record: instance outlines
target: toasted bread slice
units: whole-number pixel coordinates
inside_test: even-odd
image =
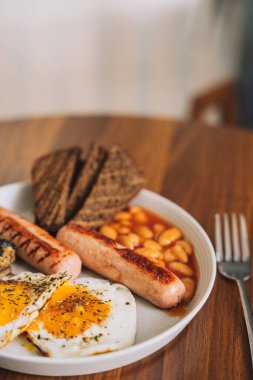
[[[85,162],[82,168],[79,172],[75,183],[70,194],[67,204],[66,219],[67,220],[71,219],[78,211],[82,206],[83,202],[90,192],[94,183],[103,164],[106,157],[106,150],[101,146],[94,144],[91,147],[85,160]]]
[[[109,149],[106,160],[90,193],[84,202],[82,207],[74,218],[76,220],[85,222],[88,227],[95,228],[99,227],[111,219],[116,212],[126,207],[128,203],[138,192],[141,188],[144,182],[144,178],[142,173],[135,165],[129,154],[120,147],[115,145]]]
[[[32,170],[33,193],[35,205],[35,210],[36,222],[45,229],[50,232],[56,232],[65,222],[67,202],[74,174],[81,152],[80,148],[74,147],[67,149],[63,149],[39,158],[35,163]]]

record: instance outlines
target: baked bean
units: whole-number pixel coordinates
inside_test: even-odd
[[[168,229],[162,232],[161,233],[158,238],[159,245],[160,244],[164,246],[168,245],[174,242],[180,238],[181,236],[182,235],[180,230],[174,227],[169,229]]]
[[[142,237],[146,239],[151,239],[153,237],[153,233],[151,229],[145,226],[137,226],[135,229],[136,233]]]
[[[177,274],[187,276],[191,276],[193,275],[193,271],[192,270],[189,266],[185,264],[180,262],[174,261],[175,262],[170,262],[168,265],[169,269],[170,269],[174,272],[179,273]]]
[[[138,206],[131,206],[129,209],[130,213],[135,214],[139,212],[142,212],[140,207]]]
[[[109,226],[105,226],[101,227],[100,231],[103,235],[107,237],[115,240],[116,238],[117,240],[117,233],[115,229],[113,227]]]
[[[158,259],[162,259],[162,255],[161,252],[148,248],[143,247],[141,248],[134,249],[136,250],[134,251],[148,258],[156,260]]]
[[[183,263],[187,263],[188,261],[188,257],[186,253],[180,245],[176,245],[171,247],[171,252],[179,261]]]
[[[183,298],[184,301],[188,302],[193,297],[195,289],[195,283],[192,279],[188,277],[185,277],[180,280],[184,283],[185,289],[185,294]]]
[[[115,229],[116,231],[122,226],[118,223],[114,223],[110,225],[112,226],[111,227]]]
[[[121,235],[118,237],[118,241],[123,245],[128,248],[133,249],[137,246],[139,245],[139,239],[138,235],[134,234],[135,233],[131,233],[128,235]]]
[[[122,220],[120,224],[122,225],[120,226],[123,226],[130,227],[132,224],[130,220]]]
[[[162,247],[155,241],[150,239],[146,240],[145,240],[143,245],[145,246],[143,247],[154,249],[160,251],[161,251]]]
[[[192,247],[189,242],[188,242],[184,240],[180,240],[176,242],[176,245],[181,246],[184,251],[185,251],[187,255],[191,255],[193,251],[192,248]]]
[[[134,233],[130,233],[128,236],[130,240],[133,247],[133,248],[139,245],[140,243],[140,239],[138,235]]]
[[[159,259],[158,261],[157,259],[157,264],[164,267],[166,266],[164,260]]]
[[[165,228],[165,227],[164,225],[159,223],[155,223],[152,228],[156,235],[160,234]]]
[[[127,227],[120,227],[118,231],[120,234],[128,234],[130,231],[131,230]]]
[[[164,260],[166,264],[176,260],[176,257],[172,254],[171,249],[167,249],[163,252],[164,258]]]
[[[134,218],[137,222],[141,223],[145,223],[149,220],[148,219],[146,215],[143,211],[139,211],[141,212],[138,212],[134,214]]]
[[[118,212],[115,217],[114,219],[118,221],[124,220],[128,220],[131,219],[131,215],[130,213],[126,211],[121,211],[123,212]]]
[[[130,240],[128,236],[129,235],[119,235],[117,240],[118,240],[119,243],[128,248],[132,249],[132,245]]]
[[[158,265],[163,266],[161,267],[165,267],[166,266],[163,260],[159,259],[151,259],[152,261]]]

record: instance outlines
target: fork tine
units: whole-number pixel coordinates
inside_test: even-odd
[[[223,260],[223,254],[222,241],[221,224],[221,219],[219,213],[215,214],[215,238],[216,252],[216,256],[217,262],[219,262]]]
[[[231,243],[230,236],[230,232],[229,221],[228,214],[224,214],[224,233],[225,251],[225,260],[227,261],[231,261],[232,259]]]
[[[241,240],[242,250],[242,260],[244,261],[248,261],[250,258],[250,253],[248,237],[246,222],[245,218],[246,217],[242,214],[239,215],[240,223]]]
[[[231,214],[232,222],[232,233],[233,245],[233,249],[234,257],[233,255],[234,261],[238,262],[240,259],[240,253],[239,236],[238,229],[237,218],[235,213],[233,213]]]

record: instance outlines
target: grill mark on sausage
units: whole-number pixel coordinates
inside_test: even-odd
[[[42,256],[38,261],[37,259],[37,263],[38,263],[42,262],[45,258],[51,255],[51,252],[47,252],[46,254]]]
[[[4,229],[4,225],[1,225],[1,227],[2,227],[0,231],[0,236],[2,234]]]
[[[23,237],[21,232],[20,232],[18,237],[16,239],[16,244],[17,246],[20,242],[22,238]]]
[[[92,230],[80,224],[81,223],[70,221],[67,225],[67,227],[69,227],[73,230],[82,234],[88,235],[95,238],[96,239],[102,241],[104,244],[105,245],[111,248],[120,249],[124,249],[124,247],[122,246],[114,240],[107,237],[101,234],[94,230]]]
[[[56,262],[51,264],[50,269],[51,269],[60,263],[60,260],[59,260]]]
[[[3,227],[0,231],[0,236],[3,232]]]
[[[21,232],[17,232],[15,230],[14,233],[11,237],[12,240],[16,239],[16,238],[21,236]]]
[[[40,246],[38,245],[32,249],[27,255],[28,256],[35,256],[36,252],[40,249]]]
[[[12,227],[11,224],[7,224],[6,222],[6,226],[5,228],[5,224],[3,230],[2,229],[2,233],[9,231]]]
[[[2,228],[0,232],[1,235],[3,233],[6,232],[6,227],[5,229],[6,225],[5,220],[1,219],[0,223],[2,224]]]
[[[135,265],[142,270],[149,273],[150,274],[158,281],[165,283],[171,282],[175,279],[175,275],[170,271],[168,269],[161,266],[157,265],[153,262],[147,258],[129,249],[122,249],[124,250],[120,250],[120,253],[123,258],[127,261]]]
[[[27,249],[31,241],[31,238],[29,238],[23,241],[23,242],[19,244],[19,248],[26,248]]]

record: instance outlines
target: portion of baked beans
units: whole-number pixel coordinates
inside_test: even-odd
[[[125,210],[117,213],[111,223],[100,228],[100,232],[104,235],[119,242],[126,247],[132,249],[136,252],[148,258],[158,264],[169,269],[181,279],[185,286],[186,292],[183,300],[187,302],[192,298],[195,292],[197,281],[197,265],[194,254],[193,248],[190,242],[185,239],[181,230],[159,216],[139,206],[130,206]]]

